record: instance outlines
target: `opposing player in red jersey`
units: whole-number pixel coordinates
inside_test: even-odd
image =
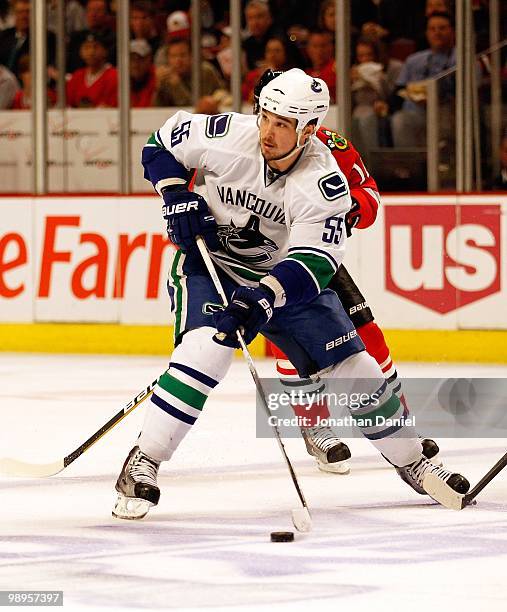
[[[375,221],[380,200],[377,184],[366,168],[358,152],[349,140],[331,130],[321,126],[317,133],[318,138],[328,147],[349,184],[351,197],[353,204],[345,219],[347,234],[350,238],[353,228],[362,229],[370,227]],[[327,286],[336,292],[362,340],[369,354],[376,360],[393,391],[405,403],[401,390],[401,384],[397,379],[397,373],[382,331],[375,322],[373,314],[364,297],[343,264]],[[330,427],[319,425],[319,419],[329,418],[328,406],[323,402],[310,405],[293,405],[293,410],[298,417],[305,417],[313,426],[300,428],[308,453],[316,458],[319,469],[329,472],[340,473],[348,473],[349,469],[347,460],[351,455],[348,446],[340,440]],[[289,393],[294,389],[294,382],[298,380],[298,389],[303,389],[296,369],[281,350],[271,343],[272,351],[277,360],[276,365],[281,382]],[[261,88],[282,72],[267,70],[262,76],[254,91],[254,113],[258,112],[257,104]],[[422,442],[424,455],[429,459],[434,458],[439,451],[439,446],[432,440],[425,438]],[[308,379],[308,393],[315,390],[316,381]]]

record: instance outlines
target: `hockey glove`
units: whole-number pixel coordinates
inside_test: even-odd
[[[209,250],[214,251],[219,249],[220,245],[217,233],[217,224],[213,216],[210,212],[206,201],[201,195],[184,190],[180,191],[165,190],[162,195],[164,200],[163,213],[164,218],[167,222],[167,230],[169,237],[173,243],[184,251],[196,247],[196,236],[201,235]]]
[[[213,319],[218,332],[213,339],[219,344],[235,348],[239,347],[236,333],[239,329],[247,345],[257,336],[261,327],[269,321],[273,315],[274,293],[268,288],[239,286],[233,293],[230,304],[223,310],[214,314]]]
[[[346,234],[349,238],[352,234],[352,229],[357,226],[360,220],[361,216],[361,212],[359,203],[356,199],[352,198],[352,206],[350,210],[346,213],[345,218]]]

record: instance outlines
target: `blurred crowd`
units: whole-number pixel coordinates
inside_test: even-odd
[[[451,70],[455,64],[454,0],[352,0],[351,5],[351,69],[349,75],[337,75],[335,63],[335,0],[244,0],[242,40],[242,98],[251,103],[256,82],[266,68],[282,70],[297,66],[327,82],[334,102],[338,78],[350,78],[352,95],[353,137],[365,154],[379,147],[423,147],[426,142],[426,81]],[[190,0],[130,0],[130,83],[132,107],[193,106],[197,111],[211,114],[231,109],[230,82],[232,66],[231,32],[228,0],[201,0],[201,97],[194,106],[191,85],[192,58],[190,39]],[[117,106],[116,31],[117,0],[67,0],[65,4],[66,52],[66,105],[73,108]],[[0,109],[28,109],[31,105],[29,42],[30,2],[26,0],[0,0]],[[56,104],[56,1],[47,0],[48,106]],[[488,46],[489,17],[487,0],[472,0],[477,51]],[[453,98],[454,78],[452,72],[440,80],[439,91],[441,104]],[[476,67],[480,85],[489,81],[488,61]],[[507,79],[507,67],[503,62],[503,84]],[[443,124],[450,124],[443,112]]]

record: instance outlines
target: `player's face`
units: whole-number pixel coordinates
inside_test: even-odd
[[[261,150],[262,154],[267,162],[275,160],[282,157],[291,151],[295,147],[297,139],[296,129],[296,120],[283,117],[274,113],[262,109],[260,113],[259,124],[259,133]]]

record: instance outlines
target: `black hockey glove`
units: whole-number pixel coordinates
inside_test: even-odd
[[[360,220],[361,216],[361,212],[359,203],[356,199],[352,198],[352,206],[350,210],[346,213],[345,218],[346,235],[349,237],[352,235],[352,229],[356,227]]]
[[[213,319],[218,332],[213,338],[217,343],[235,348],[239,347],[236,332],[240,330],[247,345],[255,338],[261,327],[272,318],[275,298],[274,293],[268,288],[239,286],[233,293],[230,304],[223,310],[214,314]]]
[[[209,250],[214,251],[219,249],[220,245],[217,233],[217,224],[213,216],[210,212],[206,201],[201,195],[184,190],[178,191],[165,190],[162,195],[164,200],[163,213],[164,218],[167,222],[167,230],[169,237],[173,243],[184,251],[196,247],[196,236],[201,235]]]

